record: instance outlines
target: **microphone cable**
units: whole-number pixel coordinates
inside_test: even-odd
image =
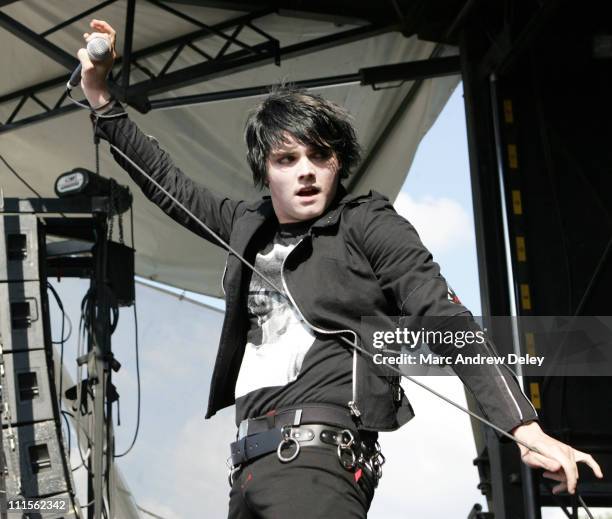
[[[162,186],[121,150],[113,144],[109,143],[110,148],[114,150],[180,208],[212,237],[216,240],[219,245],[234,256],[289,302],[291,306],[295,306],[289,296],[264,274],[260,272],[247,260],[238,253],[215,232]],[[539,449],[515,437],[485,418],[455,402],[411,376],[405,374],[393,365],[389,365],[387,368],[417,385],[451,405],[493,429],[503,436],[537,454],[547,458]],[[358,340],[351,341],[338,332],[338,338],[369,358],[373,359],[375,355],[356,344]],[[594,519],[586,504],[578,492],[576,491],[577,498],[580,504],[585,510],[590,519]],[[127,115],[127,112],[123,112],[107,116],[93,113],[96,117],[109,118]]]

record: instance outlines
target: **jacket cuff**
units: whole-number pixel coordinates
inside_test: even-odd
[[[539,422],[538,416],[532,411],[528,416],[524,416],[520,421],[507,426],[502,427],[507,433],[512,435],[514,430],[518,427],[534,422]],[[511,440],[497,431],[494,431],[495,433],[502,442],[508,442]]]
[[[95,138],[109,140],[110,131],[108,131],[118,120],[127,118],[127,113],[123,105],[118,101],[114,101],[113,105],[105,111],[101,113],[91,111],[90,116],[93,126]]]

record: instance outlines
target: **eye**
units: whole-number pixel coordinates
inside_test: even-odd
[[[283,154],[285,155],[281,155],[276,158],[276,162],[284,165],[291,164],[295,159],[294,155],[288,154]]]
[[[318,149],[320,150],[316,150],[311,154],[311,158],[312,158],[316,160],[328,160],[331,156],[331,151],[326,149]]]

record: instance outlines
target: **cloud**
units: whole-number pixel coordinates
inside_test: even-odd
[[[406,192],[400,192],[394,204],[396,211],[410,221],[415,227],[423,242],[435,255],[444,252],[463,246],[473,240],[473,227],[472,218],[457,201],[444,197],[435,198],[430,196],[426,196],[416,200]]]
[[[226,412],[212,424],[204,421],[199,417],[192,417],[181,429],[177,437],[176,448],[174,452],[173,465],[177,475],[176,491],[181,503],[190,503],[191,509],[198,508],[206,516],[223,517],[227,512],[227,497],[229,493],[229,487],[226,476],[226,461],[229,455],[229,444],[234,438],[236,430],[230,413]],[[203,503],[202,494],[214,498]]]
[[[168,519],[192,517],[225,517],[227,513],[229,489],[227,478],[226,460],[229,453],[229,444],[236,433],[231,409],[221,412],[215,421],[203,421],[201,414],[188,417],[182,425],[171,430],[169,441],[162,441],[155,451],[150,451],[151,456],[146,470],[141,477],[146,483],[137,495],[137,500],[144,507]]]

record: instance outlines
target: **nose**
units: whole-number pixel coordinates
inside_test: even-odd
[[[315,177],[315,171],[314,164],[310,161],[308,157],[302,157],[298,165],[298,179],[301,180]]]

